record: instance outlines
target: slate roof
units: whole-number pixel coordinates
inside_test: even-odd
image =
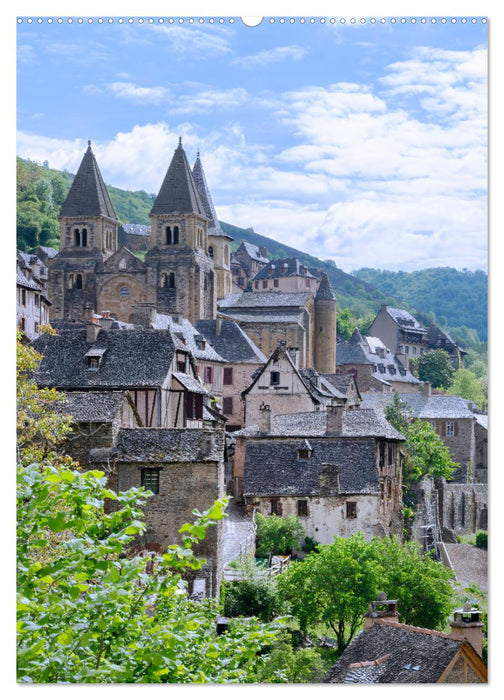
[[[195,183],[206,215],[209,220],[208,229],[208,234],[214,236],[219,236],[227,238],[229,240],[234,240],[232,237],[225,233],[222,229],[216,213],[201,161],[198,153],[192,172],[193,178]]]
[[[360,397],[360,393],[357,384],[353,375],[351,374],[341,374],[336,373],[332,374],[321,374],[320,376],[327,380],[328,382],[345,396],[347,396],[350,385],[355,385],[356,390],[358,399]]]
[[[37,250],[39,249],[46,254],[48,258],[52,258],[56,256],[58,254],[58,250],[55,249],[55,248],[43,246],[39,246],[38,245]]]
[[[308,270],[307,266],[298,259],[299,258],[291,257],[290,258],[276,259],[270,262],[256,274],[253,280],[270,279],[295,276],[296,275],[311,278],[315,278],[313,274]]]
[[[411,384],[421,384],[422,382],[412,374],[410,370],[405,368],[379,338],[371,336],[362,337],[357,328],[348,342],[338,337],[336,354],[337,366],[343,367],[347,365],[369,365],[373,366],[372,374],[375,379],[383,381],[404,382]]]
[[[310,292],[303,292],[287,293],[270,291],[272,292],[245,292],[241,294],[231,294],[218,303],[219,309],[247,310],[252,309],[261,309],[266,308],[270,309],[281,308],[303,308],[311,296]]]
[[[152,215],[176,213],[185,214],[195,213],[206,218],[205,210],[202,203],[180,138],[179,144],[175,152],[151,211]]]
[[[158,462],[171,463],[213,461],[222,460],[225,440],[224,431],[207,430],[203,429],[175,428],[120,428],[114,447],[108,455],[123,462],[154,463]],[[96,457],[97,461],[107,456],[99,452]]]
[[[209,342],[206,342],[204,349],[198,345],[198,339],[201,338],[201,334],[196,327],[192,325],[188,319],[181,317],[176,320],[170,315],[156,313],[152,324],[154,329],[169,329],[175,334],[181,334],[186,342],[178,345],[176,337],[174,340],[175,344],[181,349],[189,349],[196,359],[218,362],[224,362],[224,359]]]
[[[303,311],[297,308],[291,309],[271,309],[266,313],[260,309],[253,309],[248,312],[239,310],[231,309],[228,311],[222,310],[221,315],[226,318],[244,323],[258,323],[263,325],[269,323],[284,323],[299,324],[302,328],[303,315]]]
[[[376,465],[376,449],[374,440],[370,439],[353,440],[310,437],[311,453],[307,460],[298,461],[298,450],[303,448],[303,441],[298,438],[292,439],[272,439],[269,435],[268,438],[249,440],[246,445],[245,467],[243,485],[244,496],[312,496],[320,494],[322,490],[320,480],[324,465],[337,465],[339,478],[339,489],[335,477],[330,487],[326,487],[325,492],[333,494],[380,494],[380,488],[378,471]]]
[[[395,429],[384,417],[380,412],[371,408],[360,408],[343,411],[343,437],[352,437],[363,438],[370,437],[404,441],[404,436]],[[272,427],[270,435],[280,437],[286,437],[297,436],[301,437],[324,436],[326,432],[327,419],[325,410],[277,415],[272,417]],[[252,436],[259,435],[258,426],[253,425],[233,433],[234,436]]]
[[[243,241],[240,247],[244,246],[243,247],[247,253],[253,261],[264,263],[268,263],[269,259],[261,255],[260,249],[257,245],[244,241]]]
[[[16,269],[16,285],[19,287],[23,287],[34,291],[41,292],[42,290],[41,286],[32,279],[28,279],[23,272],[19,264],[17,264]]]
[[[162,385],[170,371],[175,348],[170,331],[156,330],[101,330],[95,343],[87,343],[86,338],[86,327],[80,324],[68,325],[62,327],[57,337],[45,334],[33,341],[33,347],[44,356],[35,375],[37,384],[44,386],[52,386],[71,389],[98,387],[104,388],[141,387],[158,387]],[[99,369],[88,369],[85,356],[91,348],[105,348]]]
[[[219,324],[217,320],[200,320],[195,322],[195,327],[206,339],[216,352],[228,362],[233,363],[264,363],[268,360],[263,353],[243,331],[238,324],[231,320],[222,319],[220,323],[220,331],[216,332]]]
[[[337,388],[329,381],[315,370],[310,368],[299,368],[299,373],[303,379],[305,384],[309,389],[317,398],[329,397],[333,397],[344,400],[346,395]]]
[[[427,397],[419,393],[404,392],[399,394],[400,399],[408,405],[412,417],[424,420],[443,419],[476,418],[475,414],[470,410],[465,399],[455,396],[434,395]],[[363,394],[362,407],[372,407],[383,412],[388,403],[392,403],[392,398],[390,394],[375,394],[371,392],[367,392]]]
[[[78,217],[103,216],[117,221],[117,217],[91,147],[91,141],[89,144],[60,213],[60,217]]]
[[[323,683],[435,683],[466,642],[461,639],[452,639],[443,633],[399,624],[384,623],[377,621],[372,627],[364,629],[354,639],[332,668]],[[372,666],[363,666],[361,662],[371,662],[376,660],[380,662]]]
[[[389,315],[398,325],[406,330],[412,329],[418,332],[426,333],[427,331],[418,321],[414,316],[404,309],[400,309],[388,306],[386,306],[386,311]]]
[[[184,373],[178,372],[174,372],[173,377],[179,381],[187,390],[193,393],[204,394],[208,394],[207,390],[204,387],[196,378]]]
[[[319,301],[326,300],[335,301],[335,296],[331,287],[328,276],[324,273],[321,280],[317,293],[315,297],[315,301]]]
[[[71,415],[76,422],[110,422],[114,420],[119,413],[125,399],[126,393],[122,391],[76,391],[72,392],[62,392],[66,400],[62,405],[62,412]]]

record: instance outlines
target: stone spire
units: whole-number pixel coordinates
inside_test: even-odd
[[[206,215],[209,220],[208,229],[208,235],[225,235],[221,228],[212,200],[201,161],[199,151],[192,171],[193,177]]]
[[[331,301],[335,301],[335,296],[332,290],[328,277],[327,273],[324,273],[317,292],[315,299],[316,301],[321,300]]]
[[[60,217],[90,217],[99,216],[117,220],[117,217],[91,147],[91,141],[88,141],[88,146],[60,213]]]
[[[207,218],[206,213],[198,192],[180,137],[179,142],[150,214],[156,215],[176,213],[183,214],[196,214]]]
[[[363,343],[363,338],[358,328],[355,328],[355,329],[351,337],[348,342],[352,345],[358,345],[362,343]]]

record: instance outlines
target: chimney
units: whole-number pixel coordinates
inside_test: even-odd
[[[369,602],[368,610],[364,615],[364,627],[365,629],[373,626],[374,622],[378,619],[388,622],[399,622],[399,615],[397,609],[397,600],[388,600],[386,593],[380,592],[377,597],[377,600]]]
[[[145,302],[132,305],[132,313],[130,318],[130,322],[136,325],[139,325],[147,329],[151,328],[155,318],[156,312],[156,308],[154,304]]]
[[[102,328],[97,318],[93,312],[89,320],[86,325],[86,342],[91,344],[96,342],[99,333]]]
[[[258,428],[260,433],[264,433],[269,434],[271,431],[271,409],[269,405],[262,403],[259,409],[259,415]]]
[[[432,395],[432,388],[431,383],[426,381],[425,383],[424,381],[420,387],[420,391],[424,396],[429,397]]]
[[[457,609],[453,612],[454,620],[450,623],[451,629],[450,636],[455,639],[463,639],[469,642],[477,653],[482,657],[483,628],[483,624],[480,619],[481,612],[472,606],[470,602],[466,602],[462,608]]]
[[[329,404],[326,408],[326,435],[343,434],[343,419],[345,407],[343,405]]]
[[[108,310],[103,310],[101,313],[102,317],[100,323],[104,330],[110,330],[114,321],[114,319],[110,317],[110,311]]]
[[[219,317],[217,317],[216,320],[216,334],[219,336],[221,332],[222,324],[222,319]]]

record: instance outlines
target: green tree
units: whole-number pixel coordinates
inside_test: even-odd
[[[290,515],[284,518],[275,515],[265,516],[259,513],[256,516],[256,523],[257,527],[256,536],[256,556],[261,557],[268,557],[272,554],[283,555],[291,554],[293,550],[301,548],[305,533],[302,525],[296,516]]]
[[[286,632],[280,641],[276,644],[265,660],[263,665],[258,668],[256,682],[261,683],[317,683],[321,682],[326,673],[325,664],[318,649],[309,647],[294,649]]]
[[[339,651],[343,651],[350,642],[359,627],[370,600],[374,600],[380,584],[380,564],[373,555],[373,550],[362,534],[362,532],[348,538],[336,538],[333,544],[319,546],[318,552],[311,552],[304,560],[292,562],[287,572],[279,577],[279,593],[289,610],[298,619],[301,630],[306,631],[310,627],[320,624],[326,625],[335,633]]]
[[[194,510],[195,523],[181,526],[182,545],[170,545],[164,554],[153,557],[147,568],[145,558],[128,555],[128,548],[136,536],[144,533],[143,508],[150,493],[141,488],[117,494],[108,489],[104,473],[96,471],[79,472],[71,462],[56,455],[58,441],[65,437],[69,423],[57,406],[56,393],[36,388],[29,376],[38,359],[31,349],[18,343],[18,411],[17,534],[17,679],[24,683],[130,683],[245,682],[256,677],[259,652],[274,641],[278,624],[262,625],[256,620],[236,621],[225,635],[216,635],[215,619],[220,610],[214,601],[196,602],[188,599],[183,578],[186,571],[199,569],[204,563],[193,554],[192,547],[205,537],[207,529],[223,517],[226,500],[218,501],[202,514]],[[105,500],[116,505],[105,512]]]
[[[249,556],[242,559],[237,569],[239,578],[225,584],[225,591],[224,614],[229,617],[250,616],[257,617],[264,621],[271,621],[279,609],[276,581],[276,577],[269,576],[266,569],[257,565],[254,556]]]
[[[452,572],[429,555],[424,553],[420,544],[416,542],[401,543],[395,538],[375,538],[372,542],[377,560],[380,561],[383,569],[381,583],[381,589],[385,591],[390,599],[397,599],[400,622],[421,627],[442,630],[454,604],[454,592],[451,584]]]
[[[418,376],[421,381],[429,381],[434,388],[440,388],[447,389],[450,387],[453,380],[454,369],[449,356],[446,351],[438,349],[424,353],[418,358]]]
[[[356,321],[354,317],[349,308],[344,308],[339,310],[337,316],[337,335],[347,340],[350,338],[356,326]]]
[[[459,368],[453,375],[453,382],[448,392],[449,395],[459,396],[472,401],[480,408],[481,408],[485,399],[485,392],[482,382],[473,372],[468,369]]]
[[[279,592],[292,613],[298,620],[302,631],[317,625],[327,625],[335,632],[339,651],[344,650],[362,624],[364,615],[370,601],[375,600],[379,591],[384,590],[390,598],[397,599],[401,622],[435,629],[442,629],[453,604],[453,591],[450,581],[452,573],[443,565],[422,552],[420,545],[413,543],[402,544],[395,538],[375,538],[367,542],[360,533],[349,538],[336,538],[333,544],[320,546],[319,552],[310,554],[305,560],[291,564],[289,570],[280,577]]]
[[[449,480],[453,474],[453,470],[459,466],[452,458],[449,451],[430,424],[424,421],[417,419],[412,420],[409,408],[396,393],[392,402],[385,407],[385,415],[387,419],[406,439],[404,446],[405,456],[402,475],[403,485],[406,489],[412,482],[416,482],[425,477],[443,477]]]

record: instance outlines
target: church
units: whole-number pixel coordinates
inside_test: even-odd
[[[136,304],[152,305],[160,313],[181,315],[193,323],[198,320],[216,318],[216,301],[231,292],[230,237],[222,231],[216,215],[199,155],[191,170],[180,139],[150,213],[151,224],[148,250],[143,261],[123,246],[118,247],[118,232],[120,224],[101,174],[90,141],[60,214],[60,251],[49,261],[49,295],[53,303],[51,319],[88,319],[92,312],[108,311],[111,316],[130,323]]]
[[[60,213],[60,251],[44,261],[48,267],[48,295],[52,303],[50,320],[87,321],[94,314],[105,315],[127,323],[135,323],[146,308],[159,314],[186,318],[192,323],[223,318],[236,322],[268,358],[281,342],[291,351],[299,367],[311,367],[320,372],[334,373],[336,360],[336,302],[327,277],[316,278],[304,267],[302,271],[303,292],[292,293],[292,275],[299,276],[297,268],[290,274],[288,265],[267,268],[268,281],[261,281],[261,292],[256,291],[258,281],[240,294],[233,293],[230,236],[223,231],[217,217],[199,154],[191,169],[180,138],[150,213],[151,222],[144,260],[119,242],[119,222],[89,141],[88,146]],[[264,293],[267,283],[273,286]]]

